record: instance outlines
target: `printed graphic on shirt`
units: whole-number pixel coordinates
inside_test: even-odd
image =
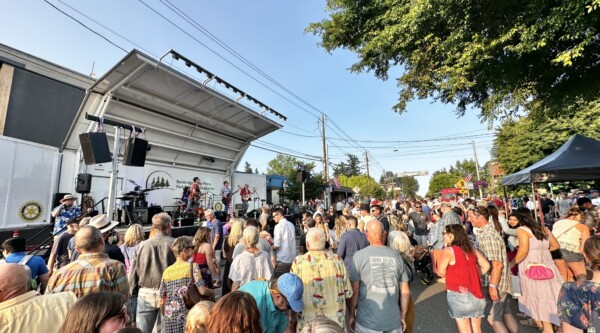
[[[378,293],[394,293],[396,290],[396,285],[394,279],[395,273],[397,269],[396,266],[396,262],[393,258],[385,257],[369,257],[372,276],[372,284],[371,291]]]

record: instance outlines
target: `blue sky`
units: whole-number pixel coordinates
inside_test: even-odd
[[[319,37],[303,33],[309,23],[325,18],[325,1],[189,1],[169,0],[175,6],[262,71],[310,105],[305,104],[281,89],[226,51],[168,8],[166,0],[94,1],[46,0],[128,51],[136,47],[157,58],[172,48],[288,117],[282,130],[264,137],[258,145],[273,148],[273,144],[304,154],[322,156],[322,148],[316,115],[323,111],[331,121],[326,129],[329,140],[330,161],[336,163],[345,159],[344,153],[352,153],[364,160],[364,149],[370,154],[370,172],[377,180],[384,170],[393,172],[424,170],[431,172],[454,164],[456,160],[473,157],[471,138],[459,138],[474,134],[480,166],[488,160],[492,137],[484,124],[480,123],[477,110],[471,110],[462,118],[455,117],[454,106],[417,100],[409,104],[407,113],[399,115],[391,110],[397,99],[396,79],[403,68],[393,68],[388,81],[377,80],[372,73],[351,74],[347,69],[356,61],[356,55],[344,50],[337,50],[330,54],[318,47]],[[0,42],[68,68],[87,74],[93,70],[100,77],[124,56],[125,52],[92,33],[42,0],[4,0],[0,18]],[[264,172],[275,153],[251,147],[240,164],[240,169],[247,160],[252,167]],[[427,192],[428,177],[417,177],[421,186],[419,193]],[[147,7],[152,7],[194,38],[183,32]],[[336,140],[348,134],[355,142]],[[435,141],[419,141],[442,137],[447,139]],[[322,170],[322,164],[317,161],[317,170]]]

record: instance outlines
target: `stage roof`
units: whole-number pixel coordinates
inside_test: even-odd
[[[156,60],[134,49],[89,88],[62,149],[80,149],[78,135],[95,129],[96,123],[85,118],[87,114],[145,129],[145,135],[151,147],[145,161],[230,174],[235,171],[242,157],[252,141],[281,128],[278,122],[267,117],[273,115],[283,121],[285,117],[242,91],[174,51],[170,51],[162,57],[172,56],[176,63],[183,63],[207,78],[203,83],[165,64],[163,59]],[[209,82],[222,86],[240,97],[233,99],[209,86]],[[104,129],[107,133],[112,152],[114,133],[114,126],[105,125]],[[261,114],[240,103],[247,99],[262,108]],[[129,127],[121,132],[129,135]]]

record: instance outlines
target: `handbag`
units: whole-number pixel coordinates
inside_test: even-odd
[[[535,280],[548,280],[554,278],[554,274],[552,270],[549,269],[546,265],[539,263],[530,263],[532,264],[528,264],[526,269],[524,273],[529,278]]]
[[[190,263],[191,277],[190,282],[187,287],[187,291],[183,294],[183,298],[186,309],[190,310],[193,306],[203,300],[203,298],[195,284],[193,268],[194,262]]]

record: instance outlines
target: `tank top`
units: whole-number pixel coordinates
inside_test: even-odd
[[[552,232],[555,237],[557,237],[557,240],[561,248],[576,253],[580,253],[581,232],[577,229],[576,225],[581,224],[574,220],[566,219],[558,221],[554,223]]]
[[[450,291],[460,292],[460,287],[466,288],[471,294],[480,299],[484,298],[482,291],[480,277],[477,268],[477,257],[474,252],[467,257],[459,247],[455,246],[451,246],[455,256],[455,264],[448,266],[446,274],[446,289]]]
[[[201,253],[195,253],[193,258],[194,262],[198,264],[199,265],[203,265],[207,264],[207,262],[205,254]]]

